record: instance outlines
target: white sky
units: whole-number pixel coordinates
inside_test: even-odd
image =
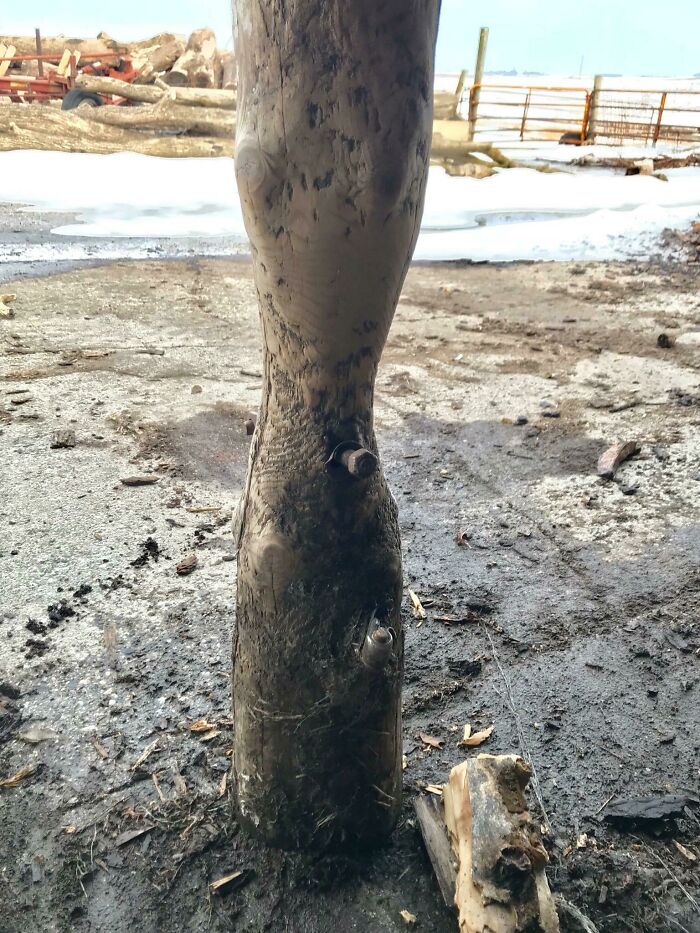
[[[470,0],[443,0],[437,59],[437,71],[457,71],[464,67],[472,68],[479,26],[491,27],[486,70],[525,70],[578,75],[583,59],[583,72],[689,76],[700,72],[700,1],[692,0],[587,0],[493,0],[486,4]],[[26,6],[0,0],[4,9],[0,18],[0,34],[26,34],[39,25],[46,34],[96,35],[101,29],[119,39],[143,38],[160,31],[188,32],[195,27],[210,26],[216,30],[221,46],[230,46],[230,0],[124,0],[110,5],[89,0],[33,0],[29,15]]]

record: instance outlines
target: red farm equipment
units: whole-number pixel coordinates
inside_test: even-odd
[[[79,73],[117,78],[130,83],[138,75],[127,52],[116,51],[106,52],[97,56],[81,56],[80,52],[65,50],[59,60],[56,55],[42,54],[40,31],[36,30],[36,54],[15,55],[13,48],[0,47],[0,97],[7,96],[15,103],[27,103],[60,100],[63,110],[73,109],[83,102],[95,105],[125,103],[123,99],[100,95],[74,86]],[[26,62],[37,62],[36,75],[26,74],[13,70],[13,66]]]

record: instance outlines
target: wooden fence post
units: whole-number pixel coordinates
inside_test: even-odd
[[[486,51],[489,31],[488,27],[481,27],[480,32],[476,64],[474,75],[474,81],[470,93],[468,123],[468,136],[469,140],[473,140],[475,132],[481,85],[483,79]]]
[[[594,76],[593,90],[591,94],[587,129],[586,134],[586,141],[590,143],[594,143],[596,134],[598,129],[597,125],[599,118],[603,76],[599,74]]]

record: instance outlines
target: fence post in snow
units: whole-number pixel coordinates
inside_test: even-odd
[[[594,79],[593,90],[591,96],[589,110],[588,123],[586,133],[586,142],[594,143],[597,130],[597,125],[600,109],[603,75],[595,75]]]
[[[483,79],[486,51],[489,31],[488,27],[482,27],[480,30],[479,42],[473,84],[470,90],[469,103],[468,126],[468,139],[473,140],[476,127],[477,114],[482,80]]]

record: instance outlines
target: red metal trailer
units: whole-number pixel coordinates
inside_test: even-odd
[[[134,68],[127,51],[115,51],[85,58],[69,51],[68,57],[63,68],[47,67],[48,63],[55,63],[58,56],[42,54],[40,32],[36,30],[37,54],[13,55],[0,58],[0,66],[4,62],[10,62],[9,70],[0,76],[0,96],[9,96],[13,102],[38,102],[52,100],[62,100],[62,109],[72,109],[85,101],[95,105],[124,103],[123,99],[103,96],[76,88],[75,83],[78,74],[90,74],[118,78],[129,83],[140,73]],[[12,64],[33,61],[38,62],[37,75],[22,74],[12,70]]]

